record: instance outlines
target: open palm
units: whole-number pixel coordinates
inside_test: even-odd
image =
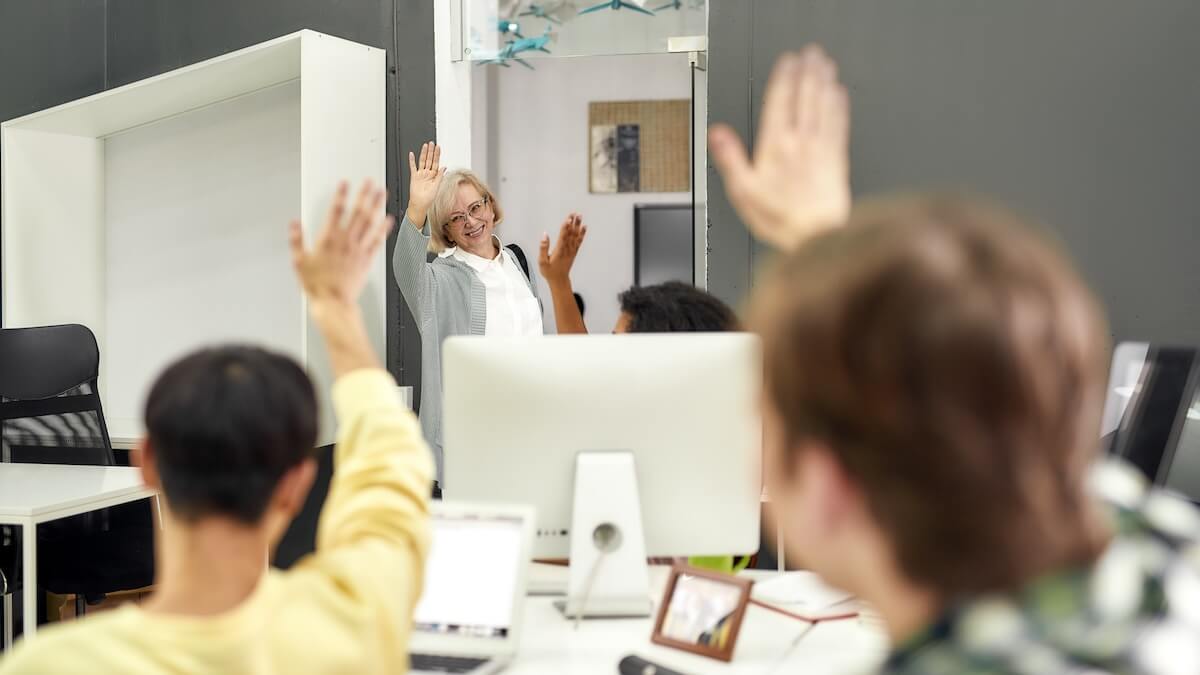
[[[558,239],[553,249],[551,249],[549,236],[544,234],[540,243],[539,260],[539,270],[544,278],[549,282],[568,279],[576,257],[587,233],[587,227],[583,224],[580,214],[572,213],[567,216],[561,227]]]
[[[786,54],[778,60],[767,86],[753,160],[738,135],[726,125],[715,125],[709,134],[712,150],[730,200],[754,235],[765,242],[781,249],[792,249],[811,235],[844,222],[850,210],[848,141],[849,131],[849,108],[845,88],[838,82],[836,64],[818,47],[808,47],[800,54]]]
[[[419,227],[423,225],[429,209],[432,204],[445,171],[440,165],[441,148],[436,143],[428,142],[423,144],[419,156],[409,152],[410,176],[410,184],[408,214],[411,221]]]
[[[394,219],[385,213],[386,190],[367,180],[361,187],[352,207],[348,207],[348,185],[343,182],[338,187],[324,223],[316,235],[311,247],[307,246],[300,221],[292,221],[290,231],[290,245],[295,272],[309,299],[314,302],[329,300],[348,304],[355,302],[365,286],[371,266],[394,223]]]

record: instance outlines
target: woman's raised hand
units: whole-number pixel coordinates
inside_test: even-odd
[[[435,142],[427,142],[422,145],[419,156],[409,152],[410,178],[409,203],[407,209],[408,219],[418,228],[423,228],[427,216],[446,168],[440,166],[440,148]]]
[[[539,269],[543,277],[550,283],[569,280],[569,275],[575,259],[586,235],[587,228],[582,222],[581,214],[573,213],[567,216],[560,229],[558,240],[552,250],[548,233],[543,235],[540,245],[539,260]]]
[[[587,329],[574,295],[570,279],[570,274],[574,261],[586,235],[587,229],[578,213],[568,214],[561,227],[559,235],[552,250],[549,234],[544,234],[541,241],[538,261],[539,269],[551,291],[558,333],[563,334],[575,333],[586,334]]]

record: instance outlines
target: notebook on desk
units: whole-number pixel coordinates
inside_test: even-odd
[[[436,501],[432,508],[432,544],[426,567],[423,595],[416,608],[411,643],[411,673],[466,673],[481,675],[499,672],[511,661],[519,642],[535,519],[533,509],[525,507],[490,507]]]

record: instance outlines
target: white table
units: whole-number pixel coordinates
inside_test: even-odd
[[[134,450],[140,438],[131,436],[127,437],[117,436],[112,436],[110,439],[111,446],[115,449],[124,450]]]
[[[0,524],[22,526],[24,636],[29,637],[35,633],[37,616],[37,543],[36,528],[38,524],[155,496],[156,492],[144,486],[138,468],[128,467],[81,466],[37,464],[0,463]],[[7,650],[11,644],[12,626],[11,595],[6,595],[4,602],[5,633],[4,646]]]
[[[571,675],[612,674],[623,657],[634,654],[690,675],[725,674],[770,675],[774,673],[802,673],[806,674],[868,672],[881,663],[887,653],[887,640],[881,629],[868,618],[817,624],[796,644],[795,639],[808,629],[808,625],[752,605],[748,609],[731,662],[727,663],[651,644],[652,619],[584,620],[578,630],[553,605],[554,597],[534,596],[526,599],[522,637],[518,655],[506,675],[562,674]],[[659,597],[667,576],[667,568],[652,567],[652,590]],[[556,572],[537,565],[531,577],[545,582],[547,575],[565,574],[565,567]],[[760,579],[777,573],[756,571],[742,574]]]

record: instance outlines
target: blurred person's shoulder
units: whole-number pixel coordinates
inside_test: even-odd
[[[140,630],[139,612],[131,605],[90,615],[81,619],[40,626],[36,635],[30,640],[18,639],[11,654],[0,659],[0,675],[30,675],[72,673],[140,673],[145,671],[132,667],[131,658],[139,651],[144,640]]]
[[[1018,593],[974,598],[955,607],[924,633],[899,647],[888,661],[885,673],[953,672],[975,674],[1113,672],[1158,675],[1200,672],[1200,508],[1183,498],[1151,487],[1136,469],[1115,461],[1097,466],[1091,477],[1091,489],[1111,515],[1114,536],[1094,564],[1050,574],[1028,585]]]

